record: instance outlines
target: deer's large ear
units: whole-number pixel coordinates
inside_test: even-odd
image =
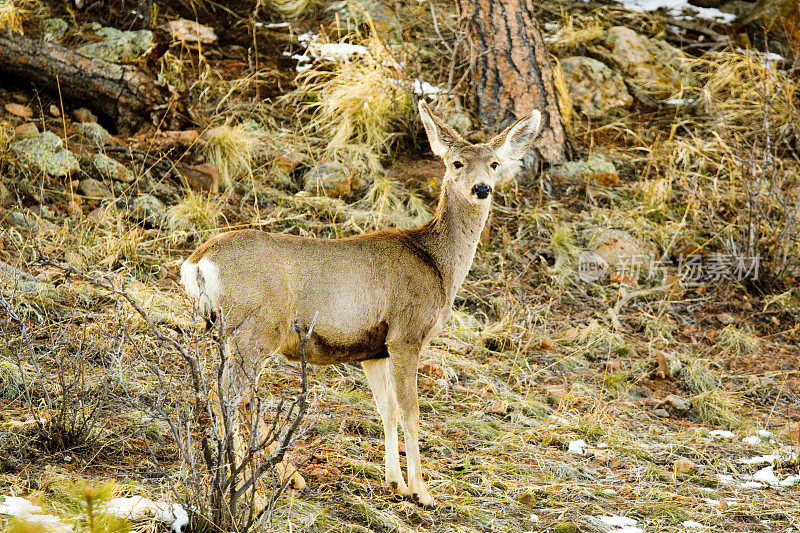
[[[520,160],[528,151],[536,135],[539,131],[541,123],[541,114],[538,110],[534,110],[527,115],[523,117],[492,139],[489,143],[501,160],[510,161]]]
[[[438,156],[442,157],[447,152],[449,148],[459,144],[467,144],[456,132],[456,131],[432,113],[427,105],[421,100],[418,105],[421,118],[429,140],[432,151]]]

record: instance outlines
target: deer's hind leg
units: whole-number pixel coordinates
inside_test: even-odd
[[[400,464],[398,438],[398,421],[399,411],[390,372],[389,362],[388,358],[363,361],[362,365],[374,397],[377,409],[382,419],[385,444],[385,479],[391,490],[396,493],[405,496],[410,496],[410,492],[403,478]]]
[[[234,417],[230,426],[233,430],[233,447],[239,464],[248,459],[251,442],[258,448],[258,443],[275,436],[269,436],[270,428],[265,419],[265,413],[258,411],[258,385],[265,358],[278,350],[281,336],[278,329],[265,333],[259,325],[264,323],[260,317],[251,316],[232,332],[228,341],[228,360],[222,376],[223,388],[233,409],[228,409]],[[290,479],[290,487],[299,490],[305,489],[306,483],[294,465],[285,458],[274,466],[281,482]],[[277,447],[277,443],[273,442],[257,453],[270,455]]]

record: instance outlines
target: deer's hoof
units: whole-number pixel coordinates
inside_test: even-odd
[[[433,510],[435,506],[434,505],[434,501],[430,494],[421,494],[416,492],[411,495],[412,500],[419,505],[424,509],[429,510]]]

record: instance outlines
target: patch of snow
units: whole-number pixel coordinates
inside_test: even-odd
[[[307,32],[297,36],[299,42],[306,45],[314,40],[319,39],[319,35],[312,32]]]
[[[778,457],[772,454],[767,454],[769,455],[756,456],[749,458],[745,458],[740,460],[740,464],[760,465],[758,464],[771,464],[777,461]]]
[[[758,431],[757,432],[758,436],[762,438],[763,439],[771,439],[773,436],[772,432],[765,430],[760,430]]]
[[[617,493],[617,491],[613,489],[607,488],[602,490],[603,493],[609,495],[616,495]]]
[[[800,475],[790,475],[785,479],[779,482],[779,485],[783,487],[790,487],[795,485],[796,484],[800,483]]]
[[[779,54],[771,52],[763,52],[756,50],[749,50],[736,48],[735,51],[740,54],[747,55],[761,59],[764,64],[768,64],[772,62],[779,62],[785,61],[785,58]]]
[[[567,427],[571,424],[570,420],[566,419],[566,418],[555,415],[550,415],[548,419],[552,424],[555,424],[563,427]]]
[[[296,70],[299,73],[303,72],[306,70],[310,69],[313,65],[309,63],[307,64],[301,65],[297,65]]]
[[[694,12],[690,16],[699,16],[711,20],[716,20],[725,23],[729,23],[734,21],[736,17],[735,14],[725,13],[715,8],[703,8],[690,5],[687,0],[620,0],[623,5],[629,9],[642,12],[652,11],[663,8],[671,15],[677,18],[685,18],[684,11]]]
[[[63,523],[58,516],[47,514],[34,514],[42,511],[42,507],[32,504],[29,500],[20,497],[6,496],[0,504],[0,514],[13,516],[25,522],[39,525],[41,530],[53,533],[69,533],[73,532],[73,526]]]
[[[723,483],[724,484],[730,484],[734,482],[734,479],[732,475],[724,474],[717,474],[716,476],[719,482]]]
[[[578,440],[570,441],[569,443],[567,452],[572,454],[579,455],[586,455],[586,450],[587,444],[584,440],[580,439]],[[602,520],[603,517],[599,518]]]
[[[20,497],[6,496],[2,503],[0,503],[0,514],[3,514],[18,517],[42,511],[42,508],[33,504],[28,500]]]
[[[697,98],[676,98],[674,99],[668,99],[662,102],[664,105],[675,106],[682,106],[689,105],[696,102]]]
[[[687,529],[708,529],[709,527],[698,522],[690,520],[686,520],[681,523],[681,526]]]
[[[137,520],[152,516],[158,521],[171,524],[171,528],[175,533],[179,533],[189,523],[188,514],[180,504],[171,504],[164,502],[157,502],[145,497],[124,497],[111,500],[97,511],[130,520]]]
[[[313,41],[308,43],[307,54],[314,58],[336,62],[343,62],[356,55],[368,55],[369,49],[362,45],[356,45],[348,43],[335,42],[333,43],[322,43]]]
[[[599,521],[609,526],[622,527],[627,527],[634,526],[639,522],[633,518],[616,515],[611,515],[609,516],[603,516],[597,517]]]
[[[780,483],[777,477],[774,473],[773,469],[774,467],[770,465],[761,469],[753,475],[752,479],[755,481],[763,482],[771,485]]]
[[[265,25],[264,26],[269,29],[273,29],[289,27],[291,24],[291,22],[279,22],[277,23],[269,23]],[[263,23],[256,23],[256,25],[261,24],[263,25]]]
[[[756,435],[752,435],[742,439],[742,443],[750,445],[757,445],[761,444],[762,441],[760,437]]]
[[[643,529],[636,527],[631,526],[627,526],[625,527],[619,528],[609,531],[609,533],[644,533]]]
[[[729,440],[734,438],[736,436],[731,431],[725,430],[713,430],[709,432],[709,436],[713,438]]]
[[[532,522],[539,522],[540,520],[540,519],[537,514],[532,514],[529,516],[529,520]]]
[[[755,481],[746,481],[741,483],[740,482],[740,487],[744,489],[752,489],[763,488],[764,485],[762,483]]]
[[[604,442],[600,442],[595,446],[598,448],[603,449],[608,447],[608,444]]]
[[[708,504],[711,505],[717,506],[720,504],[720,500],[713,499],[707,498],[703,498],[703,501]]]

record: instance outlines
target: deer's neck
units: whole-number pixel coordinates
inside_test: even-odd
[[[445,181],[433,219],[423,229],[420,244],[425,248],[435,261],[443,278],[446,293],[451,304],[471,267],[479,240],[490,209],[490,202],[484,202],[477,205],[450,190]]]

